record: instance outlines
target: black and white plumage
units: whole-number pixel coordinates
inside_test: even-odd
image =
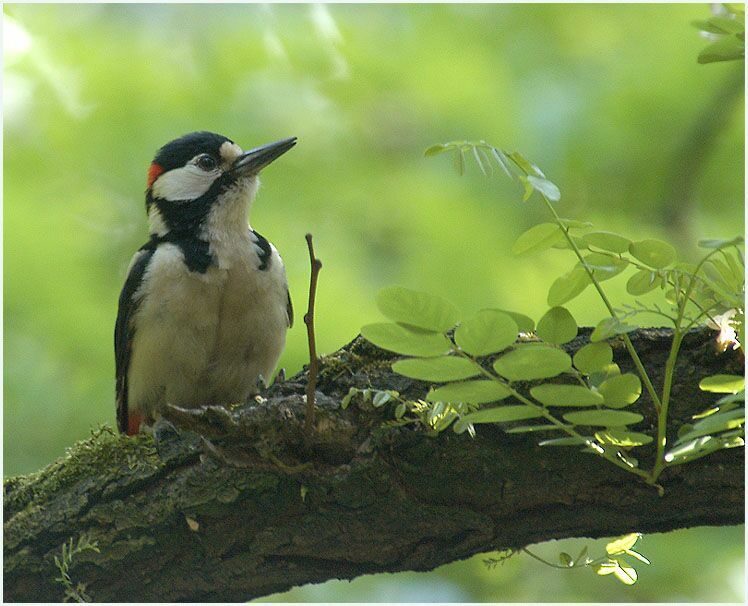
[[[258,172],[296,144],[293,137],[245,152],[225,136],[199,131],[174,140],[159,150],[149,170],[146,204],[150,225],[150,239],[133,257],[121,295],[115,329],[117,420],[120,431],[136,434],[142,421],[154,421],[166,403],[184,407],[224,405],[242,401],[256,392],[259,378],[270,379],[284,346],[286,330],[292,325],[293,317],[283,262],[274,246],[248,225],[248,213],[259,185]]]

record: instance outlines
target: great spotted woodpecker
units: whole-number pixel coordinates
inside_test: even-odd
[[[194,132],[167,143],[157,153],[147,173],[146,207],[150,225],[150,240],[134,254],[120,298],[115,334],[117,426],[129,435],[137,433],[142,422],[155,422],[166,403],[184,407],[232,404],[257,393],[259,381],[269,380],[283,349],[287,329],[292,325],[293,313],[282,259],[273,245],[248,225],[248,214],[259,185],[258,172],[296,144],[295,136],[244,152],[237,144],[223,136],[208,132]]]

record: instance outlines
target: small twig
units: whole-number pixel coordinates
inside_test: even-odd
[[[307,403],[305,417],[305,429],[306,439],[310,436],[314,422],[315,410],[315,396],[318,368],[314,327],[314,308],[318,275],[322,267],[321,261],[315,256],[312,239],[312,234],[307,233],[305,237],[307,242],[311,266],[308,310],[304,317],[304,322],[307,328],[310,361],[306,395]]]

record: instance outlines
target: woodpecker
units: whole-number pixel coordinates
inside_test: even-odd
[[[293,324],[293,313],[283,262],[276,248],[249,225],[249,212],[259,185],[258,172],[296,145],[295,136],[245,151],[227,137],[209,132],[194,132],[181,137],[161,147],[148,169],[146,199],[150,239],[133,256],[120,297],[114,337],[115,350],[117,423],[120,431],[129,435],[138,433],[141,423],[154,423],[167,403],[188,408],[204,405],[230,405],[258,393],[258,383],[269,380],[283,349],[287,329]]]

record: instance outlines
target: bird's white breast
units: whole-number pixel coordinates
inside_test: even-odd
[[[165,243],[158,246],[147,268],[141,288],[137,294],[142,300],[136,316],[129,373],[129,407],[152,416],[166,402],[185,407],[238,402],[255,392],[259,375],[269,380],[284,346],[287,323],[287,286],[282,260],[273,246],[267,269],[261,272],[256,237],[250,230],[223,232],[224,238],[210,238],[210,251],[215,262],[203,273],[188,270],[182,251],[176,244]]]

